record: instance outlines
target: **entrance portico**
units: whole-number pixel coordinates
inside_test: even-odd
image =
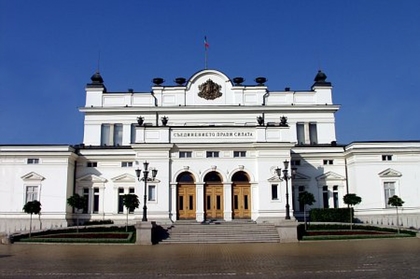
[[[204,175],[203,182],[197,182],[193,174],[188,171],[181,172],[176,178],[177,183],[172,183],[171,190],[175,198],[171,199],[174,203],[170,210],[174,211],[171,215],[177,217],[172,220],[195,220],[198,222],[209,220],[217,220],[232,221],[232,219],[251,219],[251,189],[248,176],[245,171],[238,171],[232,176],[231,181],[223,181],[223,176],[217,171],[212,170]]]

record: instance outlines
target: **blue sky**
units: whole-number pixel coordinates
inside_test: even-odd
[[[98,67],[98,58],[100,52],[100,70],[109,91],[125,91],[129,88],[139,91],[150,91],[152,77],[162,77],[169,82],[180,75],[187,78],[204,67],[203,37],[206,35],[210,44],[208,67],[223,71],[228,77],[243,76],[250,85],[257,76],[266,76],[269,90],[280,90],[288,86],[293,90],[308,90],[318,69],[322,69],[334,86],[333,101],[342,107],[336,115],[336,130],[338,143],[369,140],[420,140],[418,124],[420,117],[420,94],[417,83],[420,79],[420,0],[378,0],[306,1],[274,0],[270,1],[226,0],[201,1],[197,0],[112,1],[0,0],[0,144],[75,144],[83,142],[83,116],[77,109],[84,105],[85,97],[84,87]]]

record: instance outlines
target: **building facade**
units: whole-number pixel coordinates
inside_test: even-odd
[[[117,223],[125,221],[126,211],[122,204],[122,195],[130,193],[138,194],[141,204],[140,208],[128,216],[132,222],[141,220],[145,196],[148,219],[160,223],[169,223],[184,219],[193,221],[249,219],[259,222],[277,222],[286,216],[286,205],[290,203],[290,213],[298,218],[302,215],[303,205],[298,202],[299,193],[306,191],[313,193],[316,201],[312,208],[344,207],[342,199],[346,193],[355,193],[363,198],[362,203],[356,207],[357,218],[365,222],[390,225],[395,221],[394,210],[386,204],[387,197],[397,194],[405,201],[402,217],[404,225],[419,228],[420,200],[419,172],[420,166],[420,142],[354,142],[348,145],[337,145],[335,131],[335,113],[341,108],[332,101],[332,86],[321,71],[317,73],[314,84],[308,90],[294,91],[289,88],[279,91],[271,91],[265,84],[266,78],[258,77],[255,85],[243,85],[243,78],[230,78],[217,70],[201,70],[188,79],[177,78],[174,85],[163,85],[163,79],[155,78],[151,92],[108,92],[100,73],[94,74],[86,88],[86,104],[79,109],[84,115],[84,135],[83,144],[72,146],[0,146],[1,185],[0,230],[8,232],[27,229],[29,217],[21,211],[23,206],[28,200],[39,199],[43,205],[39,226],[50,227],[65,226],[73,222],[74,212],[66,203],[67,198],[76,193],[86,197],[89,202],[79,217],[85,220],[112,220]],[[277,168],[284,168],[284,161],[290,162],[288,169],[289,179],[278,175]],[[144,181],[144,162],[148,162],[148,178]],[[154,178],[151,174],[153,170],[158,172]],[[140,168],[140,177],[135,173]]]

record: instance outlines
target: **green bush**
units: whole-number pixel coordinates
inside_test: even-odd
[[[323,209],[312,209],[310,212],[310,218],[311,222],[341,222],[348,223],[350,218],[350,210],[347,208],[327,208]],[[353,211],[353,208],[350,209]]]

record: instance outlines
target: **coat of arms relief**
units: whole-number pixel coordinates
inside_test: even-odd
[[[198,94],[198,96],[207,100],[213,100],[222,96],[222,94],[220,91],[222,87],[222,86],[214,82],[210,79],[207,80],[207,81],[198,86],[198,87],[200,91]]]

